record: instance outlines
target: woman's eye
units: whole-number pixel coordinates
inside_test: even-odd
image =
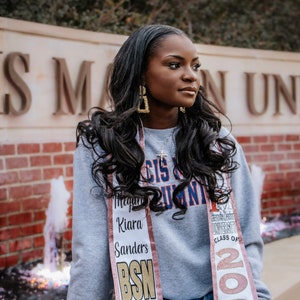
[[[201,66],[200,64],[195,64],[193,67],[194,70],[197,71],[198,71]]]
[[[173,62],[169,63],[169,68],[172,69],[178,69],[180,66],[180,64],[176,62]]]

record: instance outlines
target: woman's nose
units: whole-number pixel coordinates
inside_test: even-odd
[[[190,67],[189,67],[185,68],[185,69],[182,77],[184,81],[188,81],[193,82],[197,80],[199,76],[199,74],[194,70]]]

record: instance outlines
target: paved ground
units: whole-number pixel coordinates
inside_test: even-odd
[[[272,300],[300,300],[300,234],[292,237],[286,238],[266,244],[264,249],[264,263],[263,280],[268,286],[272,294]]]

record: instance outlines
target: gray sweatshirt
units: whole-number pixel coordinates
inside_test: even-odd
[[[160,186],[162,193],[162,198],[169,209],[159,215],[152,213],[152,219],[154,235],[158,255],[163,297],[174,300],[185,300],[199,298],[212,291],[212,279],[210,259],[210,245],[206,202],[202,192],[202,188],[197,182],[191,182],[184,192],[182,199],[188,208],[183,220],[175,220],[171,217],[177,210],[171,201],[172,191],[178,183],[174,177],[173,170],[173,160],[175,155],[174,142],[174,129],[157,130],[145,128],[145,151],[147,171],[150,178],[151,184]],[[97,187],[91,175],[91,166],[93,154],[81,144],[76,149],[74,161],[73,234],[71,278],[68,290],[68,300],[110,300],[113,287],[109,254],[107,216],[107,200],[102,189]],[[260,234],[260,220],[259,203],[255,200],[255,196],[250,175],[243,151],[237,142],[237,151],[235,159],[239,164],[239,168],[230,178],[247,253],[250,263],[259,299],[271,299],[268,289],[261,281],[263,243]],[[166,161],[160,164],[157,155],[162,149],[167,154]],[[220,134],[225,136],[230,133],[223,128]]]

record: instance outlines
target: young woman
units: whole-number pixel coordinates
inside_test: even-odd
[[[115,58],[109,84],[109,93],[113,106],[112,110],[95,109],[88,120],[78,125],[78,143],[74,160],[73,245],[73,260],[68,296],[68,300],[81,299],[170,299],[174,300],[207,299],[270,299],[269,292],[260,279],[262,264],[262,242],[259,229],[260,217],[247,165],[241,147],[222,125],[216,114],[217,108],[205,98],[200,82],[200,59],[193,43],[183,32],[173,27],[161,25],[151,25],[142,28],[133,33],[122,46]]]

